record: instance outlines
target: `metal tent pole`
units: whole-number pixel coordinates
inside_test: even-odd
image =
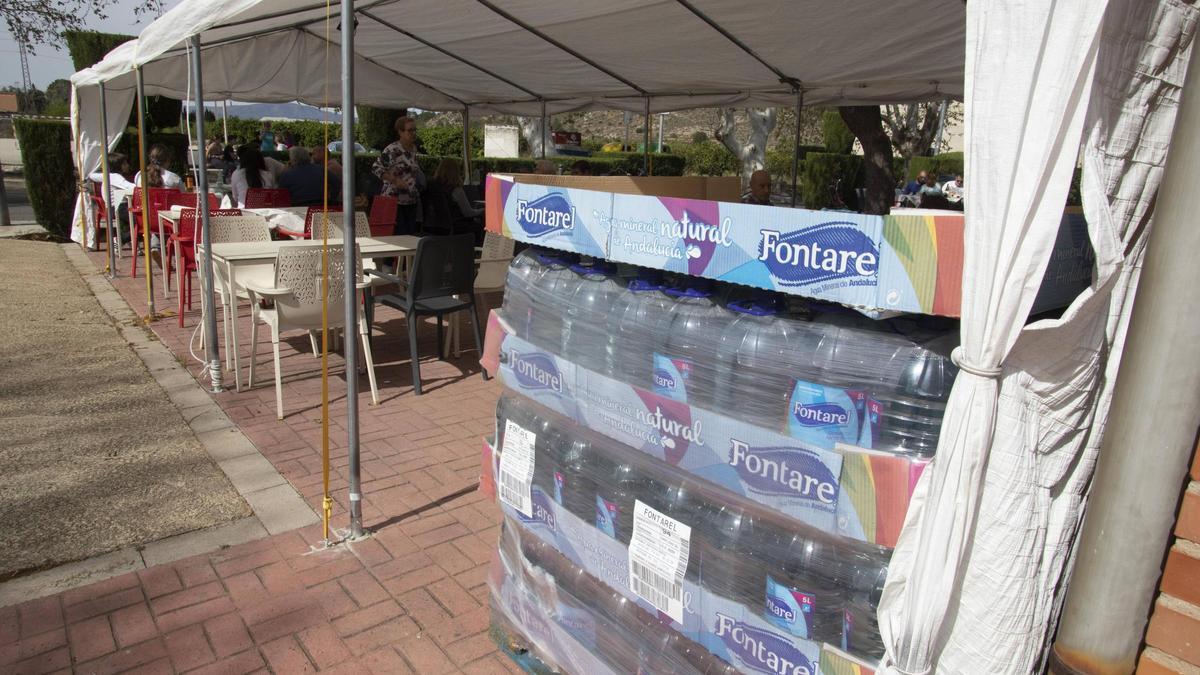
[[[354,538],[363,536],[360,471],[358,399],[357,343],[353,336],[357,328],[357,263],[353,201],[355,193],[354,168],[354,30],[355,24],[353,0],[347,0],[341,6],[342,141],[344,170],[342,176],[344,267],[345,288],[344,293],[344,349],[347,389],[347,412],[350,536]]]
[[[99,96],[100,118],[103,131],[102,150],[101,157],[103,199],[105,204],[106,226],[105,234],[110,279],[118,276],[113,238],[113,225],[112,220],[114,205],[112,198],[110,175],[110,168],[108,160],[108,133],[106,107],[106,91],[103,81],[99,85]]]
[[[1194,86],[1200,74],[1200,50],[1192,49],[1187,79],[1194,87],[1183,86],[1170,152],[1154,209],[1154,229],[1149,235],[1109,414],[1077,550],[1077,561],[1068,585],[1063,615],[1051,659],[1051,673],[1117,674],[1133,672],[1161,571],[1162,555],[1169,540],[1190,457],[1195,446],[1200,407],[1200,325],[1191,309],[1200,304],[1200,273],[1191,254],[1200,244],[1200,229],[1195,228],[1194,177],[1200,169],[1200,94]]]
[[[944,99],[941,104],[939,110],[939,119],[936,137],[936,144],[934,148],[934,154],[942,153],[943,141],[943,135],[948,104],[948,99]]]
[[[197,169],[197,191],[202,243],[204,252],[200,272],[203,298],[203,304],[208,310],[204,315],[205,352],[212,384],[212,393],[222,392],[220,353],[217,341],[214,286],[214,271],[212,259],[207,178],[206,168],[202,160]],[[194,34],[190,39],[192,47],[190,57],[194,90],[196,141],[201,153],[201,161],[204,156],[205,140],[204,99],[203,94],[200,37]],[[182,293],[184,289],[180,288],[176,291]]]
[[[153,289],[149,239],[150,225],[148,216],[149,208],[149,187],[146,163],[147,155],[145,125],[146,118],[144,80],[140,68],[134,68],[135,73],[138,119],[138,144],[142,199],[142,209],[144,268],[147,286],[147,295],[148,321],[154,321],[156,313],[154,293]],[[137,256],[136,247],[131,253]],[[133,218],[132,213],[130,219],[132,224]]]
[[[650,176],[649,155],[649,145],[651,118],[650,105],[650,97],[645,97],[645,110],[643,136],[643,175]]]
[[[462,140],[463,166],[463,177],[464,183],[470,183],[470,147],[469,118],[469,108],[464,107],[463,112],[463,136]]]
[[[546,158],[546,145],[547,127],[548,119],[547,121],[546,103],[544,99],[541,102],[541,112],[540,135],[541,156],[542,160]]]
[[[792,173],[792,191],[791,206],[796,208],[798,195],[798,165],[802,117],[803,95],[803,89],[798,87],[796,91],[795,126],[795,135],[793,152]]]
[[[228,146],[228,134],[227,121],[228,117],[227,106],[228,100],[222,100],[222,109],[223,143]]]

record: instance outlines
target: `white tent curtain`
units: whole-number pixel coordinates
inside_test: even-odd
[[[982,374],[999,366],[999,382],[968,373],[953,393],[938,458],[922,480],[901,537],[880,610],[881,627],[889,653],[884,670],[895,673],[958,672],[1025,673],[1037,671],[1056,610],[1055,596],[1064,574],[1100,441],[1153,199],[1161,177],[1196,20],[1196,10],[1173,1],[1115,0],[1001,8],[975,2],[968,7],[967,172],[974,187],[967,217],[962,360]],[[1094,284],[1058,319],[1020,327],[1043,271],[1047,247],[1057,226],[1045,217],[1062,205],[1080,139],[1085,130],[1084,205],[1098,261]],[[1008,144],[987,144],[993,138],[1013,139]]]
[[[76,166],[81,168],[85,177],[98,170],[104,150],[113,148],[124,131],[133,107],[135,97],[132,89],[110,89],[106,86],[105,99],[108,128],[104,130],[101,125],[99,86],[79,87],[73,83],[71,101],[71,121],[73,138],[78,139],[78,144],[72,146],[72,153],[79,152],[75,158]],[[94,246],[96,233],[94,213],[90,201],[83,195],[77,195],[70,237],[74,242],[83,243],[83,233],[79,230],[81,210],[86,225],[87,245]]]

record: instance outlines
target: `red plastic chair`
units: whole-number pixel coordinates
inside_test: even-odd
[[[143,228],[148,223],[155,228],[158,218],[158,211],[169,206],[169,201],[175,195],[180,194],[178,190],[173,188],[149,188],[149,207],[145,209],[148,213],[143,213],[142,202],[143,190],[139,188],[133,192],[133,199],[129,213],[131,225],[131,240],[133,248],[131,259],[131,276],[137,278],[137,249],[143,236]]]
[[[291,199],[288,190],[280,188],[249,188],[247,191],[244,204],[244,208],[278,208],[291,206]]]
[[[195,253],[195,243],[201,232],[198,226],[200,222],[198,211],[194,208],[185,208],[181,210],[177,231],[171,236],[172,248],[181,275],[178,299],[178,316],[179,326],[183,327],[184,321],[183,316],[186,296],[186,307],[189,311],[192,307],[192,273],[198,269]],[[210,218],[222,216],[237,216],[242,215],[241,209],[209,209]]]
[[[398,207],[398,198],[391,196],[379,195],[374,198],[368,217],[368,221],[372,236],[391,236],[395,230],[396,218]]]

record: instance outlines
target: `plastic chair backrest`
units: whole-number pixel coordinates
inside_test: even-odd
[[[439,187],[433,186],[424,193],[423,200],[425,205],[424,214],[425,219],[422,228],[422,232],[434,234],[454,234],[456,230],[456,221],[460,219],[455,216],[450,203],[449,195]]]
[[[419,240],[409,281],[409,300],[414,302],[426,299],[473,293],[475,272],[474,267],[474,236],[470,234],[424,237]]]
[[[368,219],[370,226],[386,226],[390,228],[395,226],[398,207],[398,199],[392,196],[382,195],[377,195],[373,201]]]
[[[516,241],[495,233],[489,232],[485,234],[478,270],[474,284],[475,288],[479,290],[488,290],[499,289],[505,286],[509,264],[513,256]]]
[[[275,304],[278,312],[281,330],[285,325],[301,328],[321,327],[322,320],[321,300],[322,292],[322,245],[315,242],[287,242],[281,244],[275,264],[275,286],[289,288],[291,295],[277,297]],[[344,247],[339,244],[327,246],[326,273],[329,326],[343,325],[345,293],[344,274]],[[361,255],[356,255],[357,278],[362,278]]]
[[[355,239],[370,238],[372,234],[367,215],[361,212],[355,212]],[[339,213],[329,217],[330,239],[343,239],[343,216]],[[322,224],[326,221],[319,217],[314,219],[314,230],[311,236],[315,242],[322,239]]]
[[[291,205],[291,198],[288,190],[280,188],[251,188],[247,190],[245,198],[245,208],[273,208],[286,207]]]
[[[195,240],[195,236],[199,230],[200,215],[198,210],[194,208],[183,208],[180,212],[180,217],[178,222],[177,233],[180,238]],[[214,218],[232,216],[241,216],[243,212],[239,209],[225,209],[209,208],[210,223]]]
[[[304,233],[304,239],[318,239],[322,238],[324,224],[327,220],[330,225],[336,227],[337,223],[340,223],[342,210],[341,206],[331,206],[327,208],[316,206],[309,206],[305,216]]]
[[[214,244],[218,243],[260,241],[270,241],[270,228],[265,218],[252,214],[210,217],[210,241]]]

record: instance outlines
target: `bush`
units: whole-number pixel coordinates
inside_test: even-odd
[[[37,221],[51,233],[66,237],[70,232],[76,192],[76,175],[71,152],[71,130],[68,122],[24,119],[15,119],[15,130],[21,153],[27,193]]]
[[[418,136],[426,154],[439,157],[462,157],[462,126],[438,126],[436,127],[428,127],[418,130]],[[484,146],[482,129],[471,129],[471,157],[482,157]]]
[[[767,150],[765,159],[766,169],[775,183],[790,186],[793,154],[792,147],[779,147]],[[799,147],[800,163],[797,170],[802,176],[804,158],[811,152],[825,152],[824,146],[803,145]]]
[[[906,179],[911,180],[921,172],[932,173],[937,176],[962,174],[964,166],[963,152],[955,152],[932,156],[920,156],[912,157],[910,161],[909,173]],[[898,170],[895,175],[901,175]]]
[[[823,111],[821,122],[824,142],[827,153],[846,154],[850,153],[856,138],[842,119],[837,109]]]
[[[301,120],[299,121],[271,121],[271,129],[278,142],[289,131],[294,137],[297,144],[307,147],[326,146],[326,135],[329,142],[341,141],[341,128],[340,121],[327,124],[317,120]],[[239,137],[243,143],[248,142],[256,135],[262,133],[262,121],[230,117],[227,125],[230,138]],[[214,130],[220,129],[219,122],[214,125]],[[332,119],[340,120],[339,116],[331,116]],[[328,134],[325,133],[328,125]]]
[[[862,160],[861,156],[829,153],[809,153],[805,159],[801,176],[801,186],[805,208],[820,210],[834,205],[834,197],[833,186],[841,179],[839,194],[847,207],[853,208],[857,203],[855,189],[862,181]]]
[[[563,156],[550,158],[562,167],[568,166],[581,159],[593,164],[593,174],[598,175],[615,172],[633,175],[639,174],[643,168],[643,154],[639,152],[611,152],[609,153],[600,153],[590,158]],[[683,175],[686,163],[685,157],[677,154],[649,152],[650,175],[663,176],[678,176]]]
[[[706,142],[708,138],[707,134],[703,131],[697,131],[692,134],[690,143],[694,144],[698,144]]]
[[[356,140],[366,148],[381,150],[397,138],[394,128],[396,119],[406,114],[407,109],[387,109],[360,105],[355,107],[357,112],[356,127]]]
[[[684,159],[683,174],[688,175],[712,176],[735,175],[740,171],[740,161],[724,145],[716,142],[705,142],[678,146],[677,153]]]

